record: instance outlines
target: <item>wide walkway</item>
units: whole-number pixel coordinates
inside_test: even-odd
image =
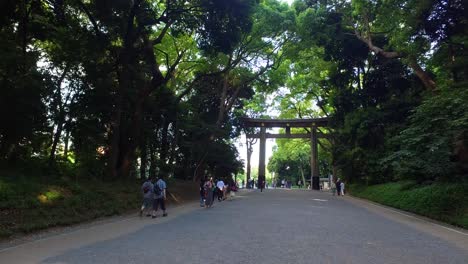
[[[100,225],[89,228],[0,251],[0,263],[169,263],[217,263],[400,263],[423,264],[438,263],[468,263],[468,234],[464,231],[441,226],[348,197],[334,197],[327,193],[294,190],[268,190],[263,193],[256,191],[243,191],[233,200],[215,204],[212,209],[196,208],[194,203],[189,207],[173,210],[169,218],[141,219],[134,217],[119,222]]]

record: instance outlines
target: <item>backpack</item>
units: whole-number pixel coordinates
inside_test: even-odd
[[[151,187],[149,183],[147,182],[149,181],[145,181],[145,182],[142,187],[143,188],[142,190],[144,194],[148,193],[151,189]]]
[[[162,191],[158,183],[156,182],[154,185],[154,193],[156,196],[160,196],[162,193]]]

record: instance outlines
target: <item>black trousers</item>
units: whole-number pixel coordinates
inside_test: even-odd
[[[154,200],[153,204],[153,208],[156,212],[157,211],[159,207],[159,205],[164,212],[166,209],[165,205],[165,201],[164,198],[158,198]]]

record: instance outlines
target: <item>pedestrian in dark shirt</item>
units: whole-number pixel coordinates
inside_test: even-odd
[[[205,198],[206,200],[205,194],[205,190],[204,186],[206,181],[206,178],[202,178],[200,181],[199,191],[200,195],[200,207],[204,207],[205,205]]]
[[[340,196],[341,192],[341,180],[342,179],[338,178],[336,184],[336,188],[338,196]]]

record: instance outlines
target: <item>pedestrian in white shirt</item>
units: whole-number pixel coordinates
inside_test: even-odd
[[[218,201],[224,200],[224,191],[225,185],[223,181],[223,180],[219,179],[216,185],[218,190],[217,189],[218,195]]]

